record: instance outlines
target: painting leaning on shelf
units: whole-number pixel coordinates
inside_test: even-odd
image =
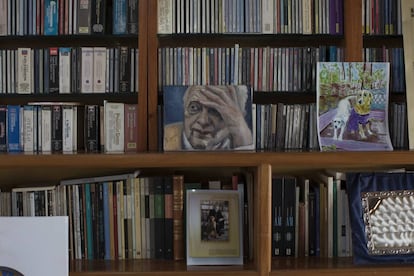
[[[389,133],[388,120],[389,80],[389,63],[383,62],[318,62],[317,67],[317,93],[318,137],[321,151],[340,151],[393,150]]]

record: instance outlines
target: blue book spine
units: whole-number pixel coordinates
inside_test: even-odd
[[[86,182],[85,187],[85,198],[86,214],[87,243],[87,258],[90,260],[94,259],[94,252],[93,229],[92,220],[91,205],[90,188],[90,184]]]
[[[44,35],[58,35],[58,1],[54,0],[45,0],[44,5]]]
[[[101,185],[103,185],[103,210],[104,230],[105,250],[105,256],[104,258],[108,260],[111,259],[110,248],[110,228],[109,215],[110,217],[109,210],[108,193],[109,183],[105,182]]]
[[[127,34],[127,15],[126,4],[126,0],[114,0],[113,5],[113,34]]]
[[[7,135],[6,137],[7,129],[7,106],[3,105],[0,105],[0,152],[6,152],[7,150]]]
[[[22,149],[21,137],[20,132],[21,120],[21,116],[20,112],[21,108],[19,105],[8,105],[7,108],[7,137],[8,151],[11,152],[20,152]]]

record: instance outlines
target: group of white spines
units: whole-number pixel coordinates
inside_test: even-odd
[[[6,49],[0,50],[0,93],[14,94],[61,93],[99,93],[138,92],[138,65],[139,53],[138,49],[125,46],[117,47],[55,47],[34,49],[30,48]]]

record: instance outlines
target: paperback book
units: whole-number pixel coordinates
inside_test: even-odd
[[[318,118],[317,123],[320,151],[389,151],[393,149],[389,133],[388,116],[389,94],[389,63],[385,62],[318,62],[317,67],[317,112]]]
[[[253,134],[251,90],[246,86],[241,85],[223,86],[204,85],[200,86],[168,86],[164,87],[163,95],[164,103],[164,137],[164,151],[170,151],[203,150],[207,151],[224,150],[253,150],[255,146]]]

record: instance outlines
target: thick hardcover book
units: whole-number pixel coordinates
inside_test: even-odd
[[[6,152],[7,150],[7,106],[5,105],[0,105],[0,152]]]
[[[48,61],[50,62],[46,65],[49,67],[48,73],[49,71],[49,85],[48,83],[49,91],[47,91],[51,94],[55,93],[59,93],[59,48],[55,47],[51,47],[50,49],[49,47],[49,56]]]
[[[113,8],[112,21],[113,31],[112,29],[113,34],[118,35],[123,34],[127,34],[127,1],[129,0],[113,0],[112,6]]]
[[[62,105],[54,105],[52,106],[51,117],[52,121],[51,126],[51,148],[52,152],[62,152],[63,146],[63,136],[62,109]]]
[[[295,242],[296,244],[295,236],[295,232],[297,225],[295,224],[296,218],[296,178],[292,177],[284,177],[283,184],[283,218],[284,236],[283,234],[284,252],[284,256],[292,256],[294,257],[296,253],[295,248]]]
[[[59,71],[58,69],[59,75],[58,79],[59,81],[59,93],[71,93],[71,55],[72,49],[68,47],[60,47],[59,50]]]
[[[319,142],[321,151],[388,151],[393,150],[389,133],[388,109],[389,103],[389,63],[385,62],[319,62],[317,66],[317,114],[318,118],[317,125]]]
[[[125,152],[136,152],[137,150],[138,135],[137,128],[138,104],[125,104],[125,137],[124,135],[125,140],[124,144],[125,148]]]
[[[19,105],[7,105],[7,138],[8,152],[20,152],[22,149],[22,144],[20,132],[21,122],[22,118],[21,113],[21,106]]]
[[[154,189],[153,187],[154,197],[154,205],[149,208],[154,208],[154,235],[155,233],[154,242],[154,255],[155,259],[165,259],[165,205],[164,177],[160,176],[153,177],[153,181]]]
[[[85,152],[99,152],[100,148],[100,123],[99,114],[100,109],[98,105],[86,105],[85,108],[85,117],[84,115],[85,121],[84,126],[85,130],[84,130]]]
[[[158,34],[171,34],[173,31],[173,1],[167,0],[158,0],[157,8],[158,28]]]
[[[46,105],[41,107],[41,127],[42,131],[41,136],[41,144],[42,152],[51,152],[52,150],[52,144],[51,140],[52,130],[52,108],[50,105]]]
[[[124,152],[124,133],[125,135],[124,126],[124,103],[119,103],[104,101],[104,128],[105,152]]]
[[[283,228],[283,204],[284,192],[283,177],[278,177],[276,176],[272,178],[272,256],[284,256],[283,237],[284,233]]]
[[[184,250],[184,240],[185,242],[184,235],[184,179],[183,175],[173,175],[173,232],[173,260],[183,260],[185,255]]]
[[[93,91],[94,84],[93,80],[94,74],[93,70],[94,68],[94,48],[92,47],[81,47],[80,60],[80,72],[81,74],[79,78],[80,78],[80,92],[83,93],[92,93]]]
[[[128,0],[128,7],[127,29],[127,33],[130,34],[138,34],[138,23],[139,5],[139,1],[137,0]]]
[[[34,132],[34,123],[35,125],[34,116],[34,106],[30,105],[24,105],[23,108],[23,122],[22,120],[23,126],[23,151],[26,152],[33,152],[34,150],[34,136],[36,135]]]
[[[33,93],[32,83],[33,79],[32,72],[32,50],[29,48],[18,48],[17,51],[17,93],[22,94],[28,94]]]
[[[78,8],[77,13],[77,28],[76,33],[79,34],[90,34],[91,32],[91,1],[93,0],[79,0],[77,8]]]
[[[93,85],[92,92],[95,93],[105,93],[106,75],[106,47],[94,47],[93,50]]]
[[[59,1],[53,0],[44,0],[44,27],[43,34],[46,35],[58,35],[58,23],[59,17],[58,15]]]
[[[91,8],[91,32],[94,34],[104,34],[106,31],[106,18],[107,0],[90,0],[92,1]]]
[[[164,87],[163,95],[164,99],[164,112],[163,116],[164,122],[164,151],[215,150],[253,150],[255,147],[253,136],[252,105],[251,91],[247,86],[239,85],[220,86],[208,85],[200,86],[168,86]]]
[[[118,71],[119,75],[119,92],[124,93],[132,92],[131,91],[130,76],[131,72],[130,57],[130,48],[126,46],[121,46],[119,50],[119,66]]]
[[[168,260],[173,260],[174,250],[173,252],[174,246],[174,220],[173,211],[174,207],[173,194],[173,176],[165,176],[164,179],[164,219],[164,225],[165,243],[164,258]]]

